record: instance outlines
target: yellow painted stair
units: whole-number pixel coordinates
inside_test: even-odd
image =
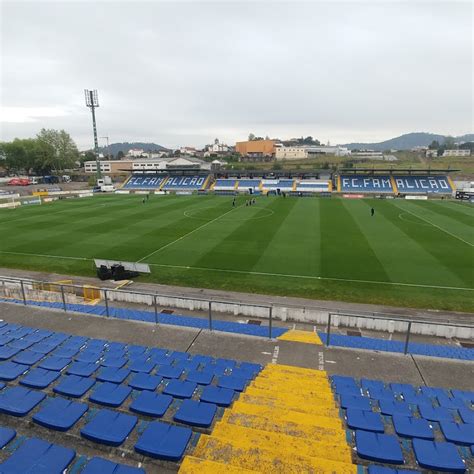
[[[322,342],[319,336],[316,332],[291,329],[286,332],[277,338],[279,340],[297,342],[305,343],[309,344],[322,345]]]
[[[210,434],[201,434],[194,451],[183,462],[180,472],[191,474],[248,472],[293,474],[306,473],[356,474],[357,466],[352,463],[352,452],[346,440],[344,427],[340,419],[326,372],[310,369],[272,364],[265,367],[240,396],[225,412]]]

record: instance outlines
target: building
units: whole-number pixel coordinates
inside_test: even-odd
[[[425,153],[425,156],[428,158],[436,158],[438,155],[438,150],[436,149],[427,149]]]
[[[353,151],[352,150],[351,155],[356,157],[379,158],[383,158],[383,154],[381,151],[369,150],[360,150],[358,151]]]
[[[218,139],[216,138],[214,142],[214,144],[210,145],[207,146],[207,151],[211,154],[217,154],[226,153],[229,151],[229,147],[225,144],[220,143]]]
[[[276,146],[275,151],[275,156],[276,160],[293,160],[310,158],[319,155],[331,154],[337,156],[346,156],[350,154],[350,150],[344,147],[338,146],[332,146],[303,145],[299,146]]]
[[[444,151],[442,156],[445,157],[464,157],[472,155],[470,149],[448,149]]]
[[[144,150],[142,149],[130,149],[127,154],[127,156],[132,157],[140,157],[144,155]]]
[[[179,150],[179,151],[181,155],[190,156],[195,156],[198,152],[198,150],[196,148],[192,147],[181,147]]]
[[[275,146],[276,142],[273,140],[255,140],[251,141],[236,142],[236,152],[243,156],[252,158],[256,158],[273,157],[275,153]]]
[[[100,161],[101,172],[105,174],[123,174],[128,172],[151,171],[182,170],[191,169],[210,170],[212,164],[199,159],[187,157],[171,157],[173,158],[150,159],[121,160],[107,161]],[[96,161],[86,161],[84,164],[84,171],[88,174],[95,174],[97,171]]]

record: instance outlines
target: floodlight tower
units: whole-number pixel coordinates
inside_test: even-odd
[[[92,113],[93,128],[94,138],[94,149],[96,157],[97,179],[101,179],[101,170],[100,165],[98,144],[97,131],[95,116],[95,108],[99,107],[98,95],[97,90],[90,90],[84,89],[86,106],[90,108]]]

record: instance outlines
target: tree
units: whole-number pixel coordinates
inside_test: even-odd
[[[454,138],[449,136],[445,138],[443,145],[445,149],[451,149],[456,148],[455,142]]]
[[[42,162],[43,168],[53,170],[60,171],[69,168],[74,167],[75,163],[79,158],[79,152],[76,145],[68,133],[63,130],[58,131],[51,129],[42,129],[37,136],[37,141],[41,148]]]
[[[253,133],[249,133],[248,137],[248,141],[254,141],[255,139],[255,135]]]
[[[431,144],[429,145],[429,149],[434,150],[440,149],[439,148],[440,144],[439,143],[437,140],[433,140]]]
[[[122,160],[125,156],[124,152],[121,149],[119,152],[118,150],[117,156],[117,160]]]

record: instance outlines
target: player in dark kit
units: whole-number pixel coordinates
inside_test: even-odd
[[[375,213],[375,212],[374,208],[371,208],[371,216],[373,217]]]

